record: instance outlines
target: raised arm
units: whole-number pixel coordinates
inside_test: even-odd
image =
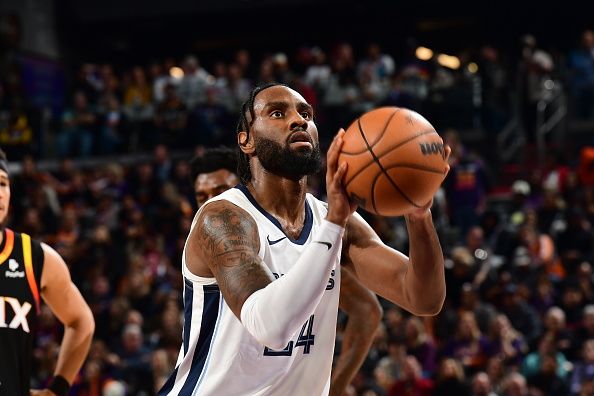
[[[44,265],[41,280],[41,296],[65,328],[56,366],[53,376],[61,376],[71,384],[87,356],[94,331],[94,319],[90,309],[77,288],[72,282],[67,266],[59,254],[52,248],[46,244],[42,244],[44,256]]]
[[[433,225],[429,208],[424,208],[424,212],[406,216],[409,239],[410,258],[385,245],[370,226],[358,215],[352,216],[347,226],[345,254],[343,256],[343,262],[352,267],[360,281],[371,290],[415,315],[424,316],[436,315],[441,310],[445,297],[445,284],[444,261],[439,241]]]
[[[338,396],[343,395],[347,387],[354,377],[366,358],[382,316],[382,309],[375,295],[361,284],[356,278],[351,271],[343,267],[341,271],[340,302],[339,308],[348,315],[348,320],[344,331],[341,351],[336,364],[332,372],[332,378],[330,396]]]
[[[244,327],[262,344],[273,349],[282,349],[314,311],[325,290],[328,278],[341,247],[342,227],[327,221],[322,224],[313,236],[314,242],[310,243],[290,270],[282,277],[275,280],[271,273],[257,254],[259,242],[256,224],[248,213],[228,202],[218,201],[207,205],[198,219],[198,223],[191,235],[191,243],[200,246],[201,258],[209,267],[214,275],[225,300],[233,312],[241,321]]]
[[[355,208],[341,192],[341,181],[347,166],[337,167],[335,159],[327,171],[327,181],[329,201],[329,210],[326,218],[312,236],[312,240],[292,267],[285,275],[275,280],[258,255],[259,245],[259,236],[256,223],[247,212],[227,201],[216,201],[205,206],[196,220],[197,224],[190,235],[190,243],[199,261],[207,266],[215,277],[226,302],[248,331],[264,345],[273,349],[282,349],[314,311],[326,289],[327,281],[341,251],[344,226]],[[340,132],[335,138],[328,154],[337,158],[344,132]]]

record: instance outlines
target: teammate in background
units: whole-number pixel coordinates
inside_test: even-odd
[[[204,204],[195,216],[182,257],[184,280],[185,319],[182,349],[175,370],[160,392],[161,395],[325,395],[329,394],[339,295],[337,288],[343,268],[348,268],[365,287],[416,315],[436,315],[441,309],[445,296],[444,263],[440,245],[431,219],[430,202],[406,216],[410,248],[410,258],[386,246],[367,223],[355,213],[356,205],[349,200],[342,186],[346,165],[337,163],[345,131],[339,131],[328,150],[326,177],[328,205],[307,194],[307,176],[318,172],[321,163],[318,134],[313,118],[313,109],[299,93],[283,85],[273,84],[256,88],[242,107],[237,132],[240,154],[238,171],[242,184],[221,194]]]
[[[365,288],[355,277],[350,270],[342,268],[339,303],[339,308],[349,316],[344,332],[342,347],[334,368],[332,372],[330,395],[338,396],[343,394],[364,361],[373,341],[373,337],[380,323],[382,312],[381,307],[375,295]],[[201,155],[196,157],[190,162],[191,178],[194,188],[197,206],[202,206],[206,201],[235,186],[240,182],[236,174],[237,166],[237,155],[234,149],[226,147],[208,149]]]
[[[20,395],[66,396],[71,384],[82,365],[88,353],[94,329],[94,320],[90,309],[71,280],[67,266],[57,252],[46,244],[31,239],[28,235],[15,232],[6,227],[10,198],[10,183],[7,160],[4,152],[0,149],[0,349],[2,356],[0,360],[0,395]],[[52,311],[65,327],[64,333],[53,378],[45,390],[30,390],[30,376],[32,351],[41,299],[45,301]]]

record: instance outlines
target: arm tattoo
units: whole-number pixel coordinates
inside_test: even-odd
[[[197,227],[197,242],[201,244],[201,249],[204,253],[206,259],[228,304],[237,316],[240,312],[244,301],[254,292],[264,287],[273,280],[265,270],[258,255],[259,243],[259,236],[256,223],[251,217],[238,208],[230,208],[228,204],[222,204],[212,203],[205,209]]]

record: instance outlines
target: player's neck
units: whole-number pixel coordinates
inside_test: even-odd
[[[304,220],[304,205],[307,188],[307,177],[295,180],[268,173],[253,178],[248,187],[250,191],[258,203],[267,211],[276,217],[282,219],[290,223],[302,223]]]

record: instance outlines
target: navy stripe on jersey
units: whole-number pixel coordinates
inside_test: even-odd
[[[307,240],[311,231],[313,224],[313,215],[312,210],[307,200],[305,200],[305,217],[304,226],[298,239],[294,240],[284,233],[284,231],[279,221],[273,216],[263,208],[259,204],[252,195],[249,190],[246,186],[242,184],[238,184],[235,188],[236,188],[243,192],[253,206],[257,209],[273,223],[279,230],[285,234],[290,241],[294,243],[299,245],[303,245]]]
[[[157,396],[164,396],[170,393],[173,388],[177,375],[178,369],[177,366],[161,389],[162,390],[158,391]]]
[[[191,396],[205,366],[217,321],[218,317],[220,298],[220,291],[218,285],[203,285],[204,297],[204,303],[202,315],[202,319],[199,336],[192,360],[191,367],[186,380],[179,394],[181,396]]]
[[[184,319],[183,338],[184,356],[186,355],[189,347],[190,332],[191,328],[192,319],[193,297],[193,285],[188,279],[184,277]]]

